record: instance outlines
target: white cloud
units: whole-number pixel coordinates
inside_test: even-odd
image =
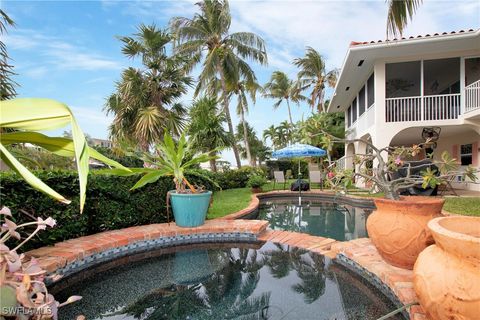
[[[45,66],[40,66],[36,67],[32,67],[25,69],[26,70],[22,73],[28,77],[35,79],[39,79],[43,77],[47,74],[48,70]]]
[[[109,115],[107,116],[105,112],[99,110],[102,108],[97,108],[95,109],[91,107],[85,107],[71,106],[71,109],[76,119],[82,124],[82,122],[87,123],[91,126],[94,125],[98,125],[109,126],[113,120],[113,116]],[[82,129],[84,127],[81,125]]]
[[[89,48],[82,47],[74,45],[55,37],[45,35],[35,30],[24,29],[22,30],[15,30],[15,35],[8,35],[5,40],[7,47],[16,50],[24,50],[47,57],[41,61],[51,66],[59,69],[74,70],[116,70],[122,67],[120,63],[100,54],[94,52]]]

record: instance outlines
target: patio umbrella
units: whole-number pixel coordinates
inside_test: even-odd
[[[292,145],[273,152],[272,157],[277,159],[284,158],[292,158],[313,157],[320,157],[326,155],[326,151],[320,148],[305,144],[296,143]],[[301,177],[300,166],[300,159],[298,165],[298,172],[299,194],[299,203],[301,206],[301,192],[300,181]]]

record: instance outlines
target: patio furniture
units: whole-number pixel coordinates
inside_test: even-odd
[[[440,194],[438,195],[442,196],[445,195],[446,192],[450,192],[454,194],[454,195],[458,197],[458,195],[453,186],[452,187],[452,182],[454,182],[457,180],[457,176],[451,176],[450,178],[442,182],[443,183],[438,186],[438,191],[440,191]]]
[[[285,188],[287,180],[285,178],[283,171],[274,171],[274,183],[273,190],[275,190],[276,183],[283,183],[283,190],[285,190]]]
[[[322,173],[319,171],[309,171],[309,179],[310,185],[311,187],[313,183],[317,183],[319,184],[321,189],[323,190],[323,184]]]
[[[321,157],[326,155],[326,151],[324,150],[310,145],[297,143],[279,150],[273,152],[272,155],[273,157],[278,159],[281,158],[292,158],[313,157]],[[300,183],[301,177],[300,159],[298,165],[298,180]],[[301,188],[299,188],[299,206],[301,206]]]

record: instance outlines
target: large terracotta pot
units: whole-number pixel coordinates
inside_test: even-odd
[[[414,268],[414,288],[420,303],[432,320],[467,320],[480,319],[480,218],[459,216],[446,217],[437,218],[429,222],[428,226],[431,231],[436,244],[428,247],[420,254]]]
[[[445,201],[439,198],[416,196],[405,196],[398,200],[383,199],[379,198],[374,200],[377,209],[369,216],[366,223],[368,234],[374,244],[382,257],[390,264],[401,268],[412,269],[419,253],[429,245],[433,244],[433,239],[427,227],[427,223],[432,219],[441,215],[441,210]]]

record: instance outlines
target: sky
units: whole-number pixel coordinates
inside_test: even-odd
[[[3,37],[17,74],[15,80],[21,85],[17,90],[19,97],[40,97],[56,99],[70,106],[83,131],[96,138],[108,138],[108,127],[113,118],[103,111],[105,100],[115,90],[115,82],[119,80],[122,69],[131,66],[138,67],[139,63],[122,55],[120,42],[116,37],[134,34],[139,24],[154,24],[165,29],[173,16],[192,17],[197,10],[195,4],[198,0],[189,1],[173,0],[143,1],[10,1],[2,0],[0,6],[16,23],[16,27],[9,29],[7,36]],[[245,31],[254,32],[266,41],[269,66],[251,64],[261,84],[267,83],[273,71],[280,70],[287,73],[293,79],[298,71],[292,64],[293,59],[304,55],[306,46],[311,46],[320,52],[326,61],[327,70],[341,67],[350,42],[385,39],[387,8],[384,0],[357,1],[289,0],[250,1],[246,0],[231,0],[232,32]],[[480,0],[425,0],[403,35],[407,36],[480,27]],[[251,105],[247,120],[261,137],[264,129],[288,119],[286,105],[281,105],[279,109],[273,110],[274,101],[258,97],[255,105]],[[304,103],[298,106],[292,105],[293,119],[297,121],[310,115],[310,108]],[[186,106],[191,105],[194,89],[181,100]],[[224,151],[222,157],[234,164],[232,151]],[[234,125],[239,122],[234,110],[234,100],[231,109]],[[327,97],[333,93],[329,89]]]

